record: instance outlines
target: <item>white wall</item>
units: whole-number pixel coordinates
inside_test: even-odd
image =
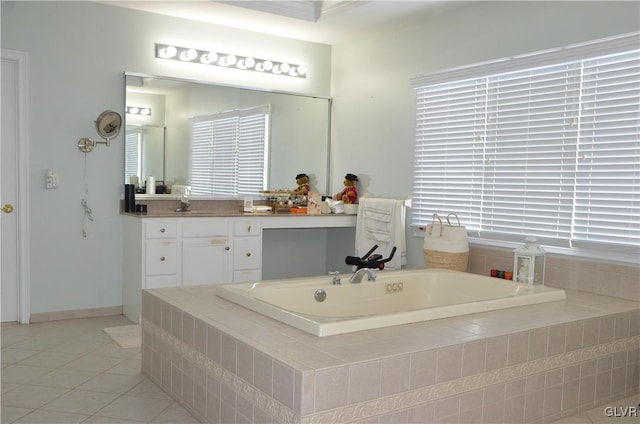
[[[13,2],[1,1],[1,47],[29,53],[29,136],[31,305],[32,313],[115,306],[122,304],[122,238],[118,204],[123,188],[124,136],[119,136],[109,148],[101,145],[87,156],[88,199],[95,221],[87,223],[88,238],[82,238],[82,211],[84,155],[75,147],[80,137],[97,137],[93,121],[104,109],[113,109],[124,115],[125,88],[123,74],[127,71],[321,95],[329,95],[330,71],[330,46],[273,37],[89,2]],[[212,43],[225,50],[307,64],[309,71],[308,79],[297,79],[159,60],[154,58],[154,45],[157,41],[212,49]],[[43,188],[46,168],[52,168],[59,174],[60,187],[54,191]]]
[[[412,194],[413,155],[415,127],[415,95],[409,84],[411,78],[426,73],[518,54],[537,51],[640,30],[640,2],[558,2],[554,1],[532,2],[478,2],[470,4],[455,3],[442,10],[432,11],[428,16],[415,16],[403,23],[375,30],[333,47],[332,63],[333,131],[332,186],[334,191],[341,187],[344,174],[351,171],[360,177],[360,193],[378,197],[406,198]],[[422,240],[407,233],[408,268],[423,267]]]

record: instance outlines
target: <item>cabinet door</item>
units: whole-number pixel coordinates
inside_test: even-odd
[[[182,283],[184,286],[195,285],[218,284],[231,282],[230,269],[229,270],[230,256],[228,238],[224,237],[220,238],[185,239],[182,243]]]
[[[154,275],[176,274],[177,270],[177,242],[173,241],[147,241],[146,244],[145,260],[146,268],[145,273],[147,276]]]

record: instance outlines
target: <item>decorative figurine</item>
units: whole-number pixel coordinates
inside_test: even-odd
[[[358,177],[355,174],[347,173],[345,177],[344,184],[345,187],[343,191],[339,193],[334,196],[334,200],[342,200],[346,204],[355,204],[357,201],[357,195],[356,182],[358,181]]]
[[[294,190],[293,194],[299,195],[303,195],[304,196],[308,194],[310,188],[308,182],[309,184],[309,179],[307,174],[303,173],[301,173],[296,175],[296,182],[299,186]]]

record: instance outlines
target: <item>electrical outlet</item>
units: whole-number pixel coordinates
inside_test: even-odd
[[[59,184],[59,178],[58,174],[53,171],[52,169],[48,169],[46,175],[45,184],[46,182],[46,188],[49,189],[53,189],[58,188]]]

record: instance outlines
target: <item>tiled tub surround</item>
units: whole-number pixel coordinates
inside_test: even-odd
[[[640,302],[640,266],[614,264],[550,254],[546,255],[545,285],[563,289],[576,290]],[[490,275],[490,269],[498,269],[511,270],[513,266],[513,250],[470,245],[469,272],[484,275]]]
[[[321,338],[313,336],[216,297],[212,286],[150,290],[143,293],[143,334],[142,371],[203,422],[318,423],[394,423],[551,422],[639,392],[640,312],[638,303],[574,291],[567,291],[567,300]]]

